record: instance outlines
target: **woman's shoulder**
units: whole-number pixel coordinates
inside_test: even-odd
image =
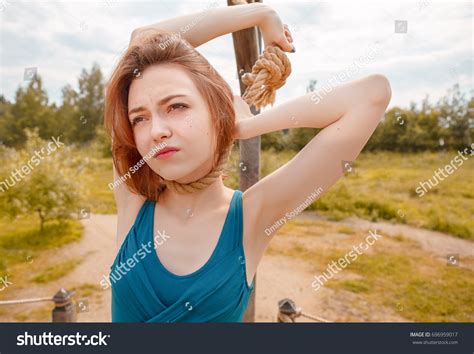
[[[137,195],[130,195],[127,199],[126,203],[120,207],[117,211],[117,248],[119,248],[123,242],[126,236],[134,224],[139,212],[146,202],[147,202],[147,198],[145,196]]]

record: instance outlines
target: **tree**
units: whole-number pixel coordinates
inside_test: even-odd
[[[474,99],[471,92],[471,97],[468,102],[459,89],[459,85],[455,84],[451,90],[434,105],[430,104],[427,95],[422,102],[420,110],[413,101],[409,109],[393,108],[387,112],[366,146],[366,150],[387,150],[408,152],[429,150],[452,149],[461,149],[472,144],[474,129]]]
[[[26,129],[24,133],[27,139],[24,149],[16,149],[0,146],[2,162],[0,169],[0,207],[6,215],[12,218],[24,214],[38,214],[40,228],[41,232],[45,222],[52,219],[59,219],[70,218],[71,213],[79,211],[79,206],[83,202],[80,182],[75,176],[75,167],[81,163],[71,152],[70,147],[62,145],[60,138],[55,137],[47,141],[40,139],[37,128],[33,130]]]
[[[111,142],[110,138],[106,132],[104,126],[101,124],[96,127],[96,137],[93,142],[92,145],[93,149],[97,152],[100,157],[112,157]]]
[[[24,146],[26,139],[24,129],[37,127],[41,138],[46,138],[52,134],[50,128],[54,116],[54,112],[48,104],[48,97],[43,87],[42,79],[39,75],[35,74],[25,89],[20,87],[16,92],[15,97],[15,101],[3,115],[2,113],[0,138],[7,146],[20,147]]]
[[[77,109],[71,117],[73,118],[70,135],[71,141],[83,143],[90,141],[95,138],[96,130],[96,126],[103,124],[104,87],[103,76],[98,64],[94,63],[92,68],[89,72],[83,69],[79,78],[79,91],[76,96],[67,98],[73,99]]]
[[[438,101],[438,109],[440,113],[439,118],[439,122],[442,127],[447,130],[446,135],[447,140],[447,145],[457,149],[461,149],[472,143],[474,131],[472,121],[474,117],[473,105],[474,105],[472,95],[468,103],[465,97],[465,94],[461,93],[459,84],[455,84],[450,90],[449,88],[447,95],[442,98]]]
[[[80,118],[79,109],[77,105],[78,99],[78,95],[76,91],[68,84],[62,88],[62,105],[57,109],[56,114],[57,130],[63,134],[65,142],[70,143],[76,141],[75,134],[78,128],[77,127],[81,121],[80,122]]]

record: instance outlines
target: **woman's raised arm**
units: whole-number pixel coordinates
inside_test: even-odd
[[[244,213],[245,224],[251,237],[250,242],[256,258],[248,262],[257,263],[276,231],[285,223],[327,191],[347,171],[352,169],[351,164],[359,154],[373,133],[382,117],[390,101],[392,93],[390,84],[387,78],[380,74],[374,74],[334,87],[328,92],[321,90],[290,100],[254,116],[250,116],[249,111],[241,101],[238,105],[241,119],[236,122],[236,139],[246,139],[263,134],[288,128],[323,128],[299,153],[288,162],[246,190],[243,195]]]
[[[210,7],[202,11],[182,16],[161,21],[157,23],[137,28],[132,33],[130,41],[130,46],[135,39],[142,34],[146,34],[147,29],[161,29],[177,33],[190,43],[195,48],[217,37],[244,29],[256,26],[261,27],[265,45],[279,45],[282,50],[290,52],[293,48],[291,44],[287,41],[284,33],[284,29],[278,16],[274,10],[266,4],[260,3],[247,4],[217,8]]]

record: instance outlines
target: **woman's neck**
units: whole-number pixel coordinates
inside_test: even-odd
[[[213,210],[221,206],[226,199],[226,195],[228,188],[223,184],[222,177],[219,177],[215,182],[207,187],[191,193],[181,194],[173,191],[167,188],[161,193],[158,202],[164,208],[172,215],[181,216],[185,219],[190,218],[201,210],[206,211]]]

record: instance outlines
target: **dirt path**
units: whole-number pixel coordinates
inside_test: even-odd
[[[293,299],[304,312],[333,321],[359,321],[409,322],[403,316],[403,309],[396,304],[391,308],[376,307],[361,296],[350,292],[336,292],[327,287],[322,287],[315,293],[310,285],[314,278],[314,273],[307,262],[282,256],[275,256],[266,254],[259,267],[257,282],[257,290],[256,307],[257,321],[275,321],[278,301],[284,298]],[[456,254],[460,256],[461,266],[463,257],[473,257],[473,242],[454,237],[444,233],[427,230],[401,224],[393,224],[385,222],[372,222],[354,217],[339,221],[329,221],[325,218],[317,215],[312,211],[300,213],[296,219],[303,221],[322,221],[327,224],[350,227],[356,231],[362,231],[377,230],[379,235],[392,237],[400,235],[417,242],[424,251],[433,255],[442,262],[447,262],[447,255]],[[336,244],[343,243],[348,235],[328,233],[313,239],[309,238],[304,238],[307,248],[317,248],[332,247]],[[290,238],[287,245],[297,242],[301,243],[304,239],[285,236]],[[340,272],[335,278],[347,278],[352,275],[347,272]],[[299,322],[312,321],[300,317]]]
[[[452,236],[445,233],[418,228],[412,226],[401,224],[394,224],[386,222],[373,222],[355,217],[351,217],[340,221],[330,223],[349,226],[361,230],[379,230],[380,233],[392,236],[403,235],[403,236],[418,242],[423,249],[438,256],[445,259],[448,254],[458,254],[462,260],[462,256],[469,257],[474,256],[474,251],[473,242]],[[311,212],[303,212],[294,219],[300,220],[319,220],[327,222],[327,219],[321,217]]]
[[[53,249],[43,253],[37,258],[31,259],[31,263],[24,264],[19,272],[28,278],[15,281],[15,274],[12,274],[13,284],[5,292],[3,299],[21,299],[53,296],[62,287],[69,289],[82,286],[84,290],[77,292],[84,295],[74,298],[86,300],[80,304],[77,320],[81,322],[111,322],[110,307],[111,295],[110,290],[103,290],[100,285],[101,276],[108,274],[115,255],[115,241],[116,215],[91,215],[91,218],[82,221],[85,228],[84,235],[80,241],[72,243],[59,249]],[[51,311],[53,307],[53,302],[4,306],[0,308],[0,321],[51,321]],[[49,266],[73,259],[82,259],[81,263],[65,276],[59,279],[42,284],[33,283],[29,280],[39,269],[43,270]]]
[[[266,254],[259,267],[257,280],[256,321],[261,322],[274,322],[276,318],[278,301],[286,297],[291,298],[308,313],[325,318],[331,321],[406,321],[396,309],[386,309],[374,308],[356,294],[348,293],[342,295],[324,287],[315,293],[310,285],[314,274],[307,263],[298,259]],[[33,259],[31,263],[24,265],[34,271],[38,264],[42,264],[42,268],[69,259],[80,258],[84,259],[74,270],[60,279],[43,284],[36,284],[32,287],[20,284],[7,290],[12,294],[4,297],[24,298],[53,295],[60,287],[70,288],[83,286],[94,289],[82,298],[88,301],[86,306],[82,306],[83,312],[79,312],[77,320],[81,322],[111,322],[110,307],[111,296],[110,289],[104,290],[100,287],[100,282],[108,273],[116,252],[115,239],[116,215],[108,215],[92,214],[90,218],[82,221],[85,228],[84,237],[78,242],[69,245],[59,250],[51,250],[42,254],[38,259]],[[443,258],[448,254],[458,254],[462,256],[473,256],[472,242],[456,238],[445,234],[412,227],[406,225],[372,222],[355,218],[350,218],[335,223],[365,230],[376,229],[390,236],[401,234],[417,241],[426,250]],[[23,315],[25,321],[50,321],[51,306],[39,304],[17,306],[4,306],[0,313],[0,321],[19,321]],[[301,220],[326,220],[317,216],[312,212],[304,212],[297,217]],[[324,242],[335,242],[331,234]]]

